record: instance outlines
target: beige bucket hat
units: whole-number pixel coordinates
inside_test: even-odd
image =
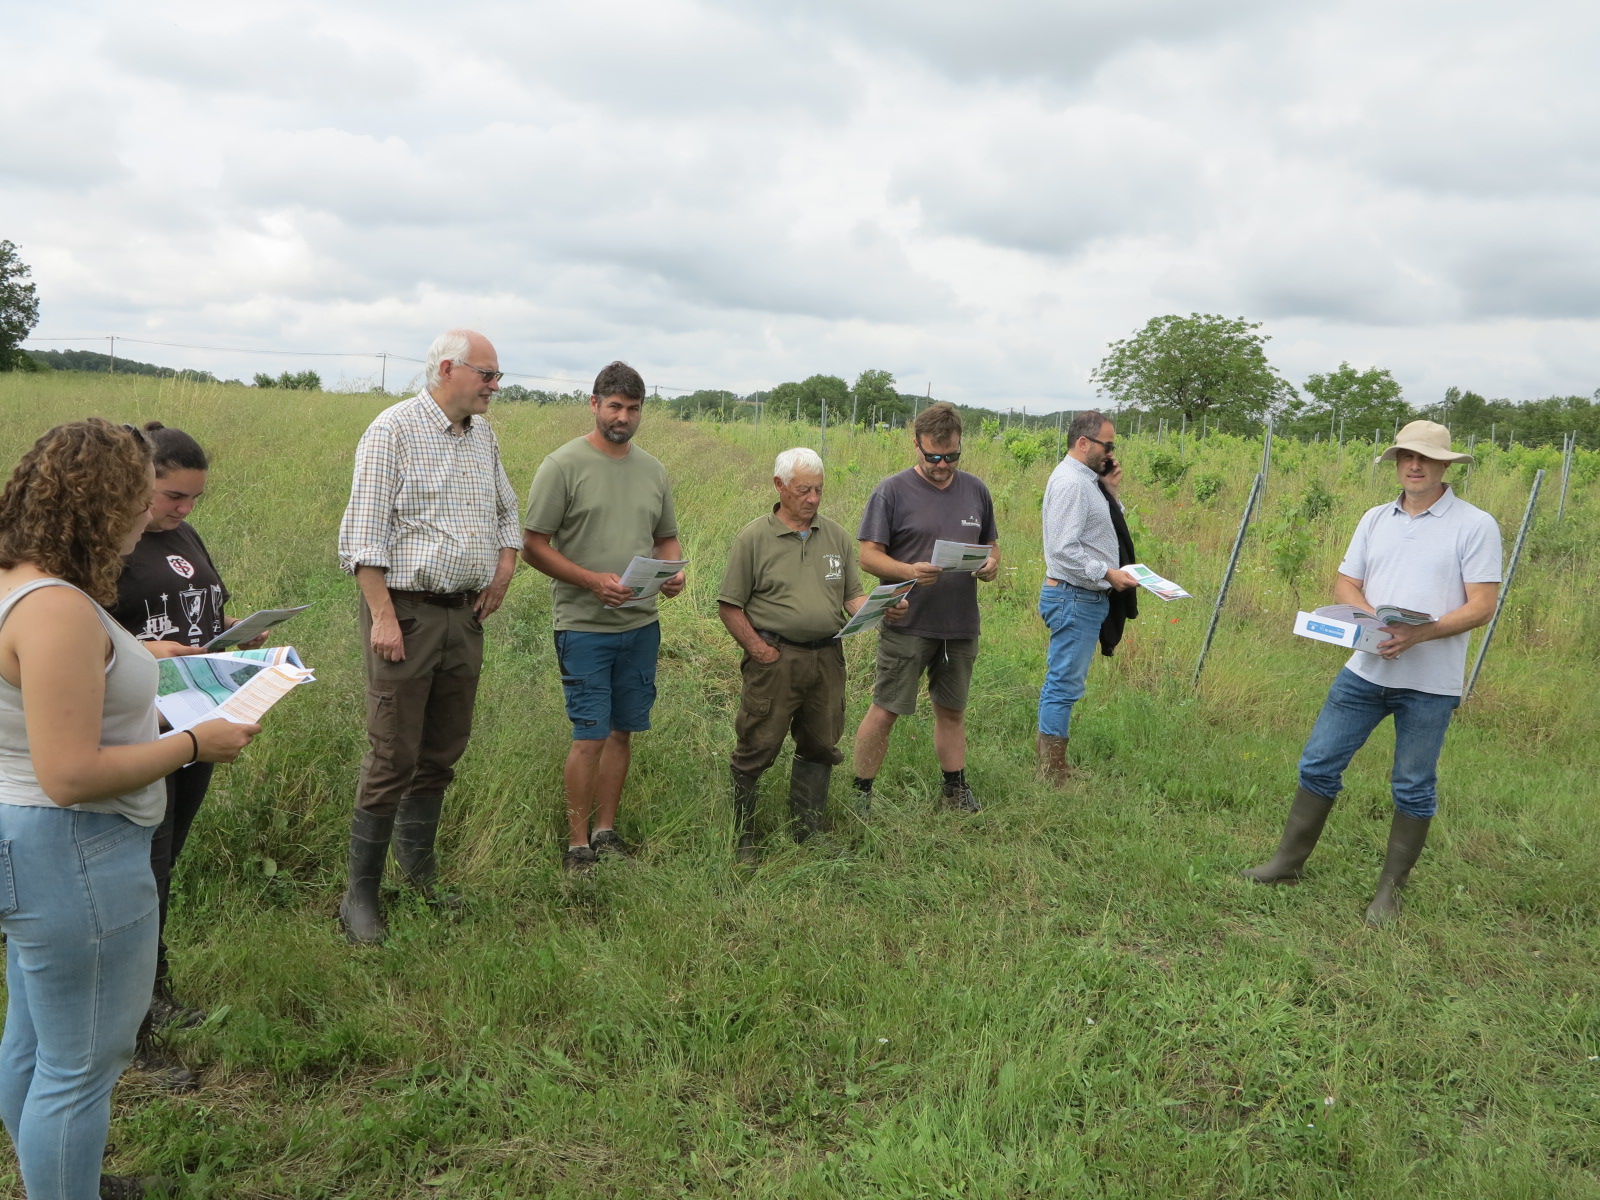
[[[1410,451],[1431,459],[1449,462],[1475,461],[1473,454],[1451,451],[1451,437],[1449,429],[1444,425],[1424,420],[1409,422],[1399,430],[1395,444],[1384,451],[1376,461],[1393,461],[1398,451]]]

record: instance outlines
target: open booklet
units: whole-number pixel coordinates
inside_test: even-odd
[[[1135,577],[1141,588],[1147,590],[1165,602],[1184,598],[1192,598],[1190,593],[1172,581],[1160,576],[1143,564],[1135,563],[1122,568]]]
[[[204,644],[203,649],[208,652],[224,650],[241,643],[247,642],[285,622],[295,615],[309,608],[310,603],[290,608],[260,610],[238,622]]]
[[[949,572],[973,572],[982,568],[994,548],[988,545],[963,543],[937,538],[929,561],[935,566]]]
[[[617,607],[622,608],[634,606],[654,597],[659,593],[662,585],[678,573],[688,564],[688,560],[661,560],[639,556],[635,556],[620,578],[620,582],[634,593],[634,599],[622,603]]]
[[[884,618],[887,610],[899,602],[915,585],[914,579],[901,582],[880,584],[867,594],[863,603],[835,636],[842,638],[876,627]]]
[[[161,714],[174,731],[181,731],[208,720],[221,718],[240,723],[254,723],[291,689],[314,679],[293,648],[279,647],[158,659],[159,675],[156,704]]]
[[[1314,609],[1314,615],[1367,626],[1381,626],[1391,624],[1422,625],[1436,620],[1429,614],[1390,605],[1376,606],[1373,613],[1351,605],[1332,605]]]

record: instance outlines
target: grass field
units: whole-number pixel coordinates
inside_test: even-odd
[[[453,921],[396,898],[387,948],[359,953],[343,943],[334,921],[353,784],[365,737],[354,589],[333,554],[355,440],[384,399],[65,375],[0,377],[0,457],[8,464],[49,424],[88,414],[186,427],[214,454],[209,493],[194,518],[235,593],[234,610],[315,600],[287,630],[320,681],[286,699],[240,764],[222,770],[179,868],[170,937],[180,993],[214,1014],[178,1044],[206,1073],[198,1095],[167,1097],[129,1075],[116,1094],[114,1166],[184,1175],[190,1197],[1417,1197],[1600,1197],[1600,1047],[1596,663],[1600,650],[1600,462],[1584,456],[1560,526],[1551,485],[1476,694],[1459,713],[1443,758],[1441,812],[1396,929],[1362,928],[1388,825],[1386,730],[1360,756],[1302,887],[1259,889],[1234,877],[1275,845],[1302,741],[1343,654],[1288,633],[1294,608],[1330,602],[1331,577],[1357,515],[1393,489],[1392,473],[1369,482],[1370,448],[1278,443],[1271,484],[1198,692],[1189,680],[1260,445],[1226,438],[1184,447],[1119,436],[1142,557],[1198,598],[1144,609],[1114,660],[1097,659],[1073,729],[1078,782],[1060,795],[1032,776],[1034,700],[1043,670],[1038,503],[1053,459],[970,438],[964,462],[992,487],[1006,556],[1001,579],[982,592],[986,638],[974,685],[969,776],[986,809],[970,819],[939,812],[929,714],[897,725],[870,823],[845,811],[848,767],[834,777],[840,831],[830,848],[788,846],[775,832],[762,868],[743,878],[730,865],[726,766],[737,687],[736,650],[715,616],[722,558],[734,531],[769,505],[771,455],[817,430],[684,423],[650,412],[638,440],[671,471],[691,577],[685,596],[666,605],[656,730],[638,738],[620,825],[645,853],[578,882],[561,876],[560,768],[567,746],[543,578],[523,569],[490,629],[476,734],[447,807],[443,868],[469,904]],[[825,511],[852,529],[873,484],[909,463],[905,435],[828,432]],[[588,410],[502,407],[492,413],[513,485],[523,493],[543,453],[587,428]],[[1465,494],[1500,518],[1509,554],[1533,470],[1555,454],[1493,452],[1475,469]],[[849,646],[852,732],[871,687],[871,634]],[[781,771],[770,772],[763,817],[782,822]],[[0,1187],[20,1191],[6,1155]]]

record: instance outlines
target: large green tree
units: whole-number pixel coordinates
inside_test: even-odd
[[[1354,437],[1373,430],[1391,431],[1397,420],[1403,423],[1410,417],[1410,409],[1403,398],[1401,384],[1385,369],[1374,367],[1359,372],[1346,361],[1336,371],[1309,376],[1303,390],[1313,398],[1300,412],[1300,424],[1308,431],[1326,432],[1336,437],[1342,422]]]
[[[0,240],[0,371],[9,371],[28,364],[19,346],[37,324],[38,308],[35,286],[29,279],[31,269],[16,256],[17,247],[8,240]]]
[[[1187,416],[1192,424],[1209,415],[1219,418],[1225,426],[1242,427],[1289,408],[1297,401],[1296,389],[1267,362],[1264,347],[1269,338],[1256,332],[1261,324],[1209,314],[1192,314],[1187,317],[1170,315],[1152,318],[1144,328],[1125,340],[1114,342],[1091,376],[1099,391],[1123,406],[1175,417]]]

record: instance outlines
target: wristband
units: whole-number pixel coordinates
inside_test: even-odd
[[[187,729],[183,731],[190,737],[193,750],[193,756],[189,761],[183,764],[184,768],[193,765],[199,761],[199,757],[200,751],[198,745],[198,739],[191,729]]]

